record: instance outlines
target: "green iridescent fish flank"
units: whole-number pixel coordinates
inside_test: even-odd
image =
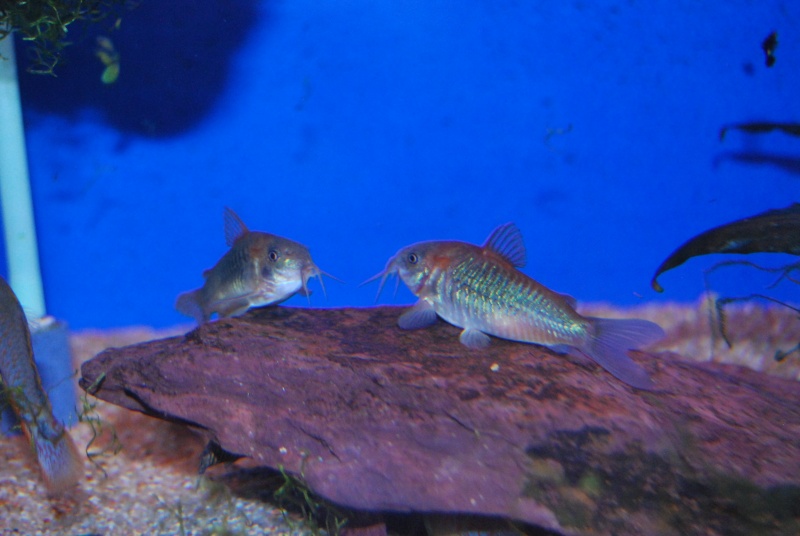
[[[451,266],[448,272],[439,271],[443,277],[439,277],[433,286],[435,295],[451,300],[457,306],[463,308],[465,314],[473,318],[480,318],[490,322],[504,317],[521,320],[523,324],[550,336],[549,342],[566,342],[572,340],[581,340],[587,336],[590,327],[587,322],[570,314],[562,305],[556,303],[539,288],[533,285],[533,280],[526,277],[519,277],[520,273],[511,267],[502,266],[494,260],[473,255]]]

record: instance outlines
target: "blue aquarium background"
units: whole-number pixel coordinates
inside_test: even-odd
[[[193,321],[173,310],[177,294],[202,285],[202,273],[224,255],[223,207],[232,207],[250,228],[281,235],[308,245],[318,266],[346,282],[326,281],[327,299],[313,281],[312,307],[368,306],[375,303],[377,284],[361,286],[401,247],[420,240],[453,239],[481,243],[497,225],[514,220],[526,239],[529,261],[523,271],[547,286],[585,302],[604,301],[626,306],[655,301],[695,302],[704,289],[703,271],[726,256],[699,257],[661,276],[663,295],[650,289],[650,280],[659,263],[685,240],[709,228],[800,200],[800,138],[778,133],[754,135],[732,130],[720,140],[722,126],[747,121],[800,122],[800,3],[793,1],[431,1],[236,1],[142,0],[138,7],[95,25],[69,30],[71,42],[53,77],[29,74],[25,43],[17,40],[24,116],[47,311],[77,328],[143,324],[158,327]],[[775,276],[733,267],[712,275],[712,289],[728,296],[760,292],[798,302],[797,285],[764,288]],[[101,82],[102,64],[95,54],[97,35],[109,38],[120,55],[120,77],[112,85]],[[775,65],[767,68],[761,43],[774,30],[779,34]],[[412,303],[413,297],[402,287],[394,298],[389,285],[378,303]],[[798,260],[788,255],[749,256],[750,260],[775,266]],[[307,298],[295,296],[287,304],[307,306]]]

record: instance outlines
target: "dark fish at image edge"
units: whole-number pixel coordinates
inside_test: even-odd
[[[752,121],[748,122],[736,123],[725,125],[719,130],[719,137],[720,141],[724,140],[729,130],[736,130],[750,134],[763,134],[776,131],[793,136],[800,136],[800,124],[796,123],[765,121]]]
[[[3,395],[8,399],[35,451],[46,487],[51,495],[62,495],[76,485],[83,475],[83,464],[80,454],[67,430],[53,415],[51,404],[44,389],[34,360],[28,323],[19,301],[6,281],[0,277],[0,376],[2,380]]]
[[[715,253],[783,253],[800,255],[800,203],[795,203],[786,208],[769,210],[756,215],[713,228],[694,237],[679,247],[663,261],[656,271],[651,281],[652,288],[661,293],[664,289],[656,280],[661,274],[682,264],[693,257]]]
[[[512,222],[495,229],[482,246],[456,241],[434,241],[417,243],[402,249],[388,261],[385,269],[364,283],[380,279],[379,295],[389,275],[397,275],[420,300],[399,318],[398,325],[404,329],[424,328],[435,322],[437,315],[449,323],[463,329],[459,340],[470,349],[481,349],[490,343],[489,335],[510,340],[544,345],[563,352],[575,350],[589,357],[621,381],[640,389],[652,389],[653,384],[646,371],[628,356],[627,352],[660,339],[665,334],[659,326],[649,321],[634,319],[606,319],[581,316],[575,309],[576,303],[572,297],[554,292],[519,271],[526,263],[526,252],[520,231]]]
[[[772,166],[786,172],[794,174],[800,174],[800,157],[785,155],[756,152],[727,152],[716,156],[713,163],[714,167],[718,166],[724,161],[730,161],[747,164],[764,166],[762,165]]]

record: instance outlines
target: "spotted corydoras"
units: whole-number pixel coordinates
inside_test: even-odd
[[[399,326],[404,329],[418,329],[434,323],[437,315],[451,324],[463,329],[459,340],[471,349],[483,348],[490,343],[489,335],[511,340],[546,345],[558,350],[576,349],[592,359],[616,377],[631,386],[643,389],[652,388],[652,383],[646,371],[628,357],[627,351],[655,341],[663,336],[663,330],[654,323],[636,319],[606,319],[581,316],[575,309],[575,300],[568,296],[554,292],[519,271],[526,263],[526,252],[520,231],[512,222],[494,230],[483,246],[456,241],[433,241],[417,243],[402,249],[390,259],[384,271],[369,280],[381,279],[378,295],[389,275],[396,274],[420,300],[399,318]]]
[[[324,293],[324,285],[321,277],[324,273],[314,263],[307,248],[303,245],[286,238],[262,232],[249,231],[233,209],[225,208],[225,234],[227,243],[231,248],[214,267],[203,272],[205,283],[201,288],[181,294],[176,301],[176,309],[183,314],[194,317],[200,323],[209,320],[214,312],[221,317],[238,316],[253,307],[277,304],[298,293],[308,296],[307,282],[312,277],[318,276]]]

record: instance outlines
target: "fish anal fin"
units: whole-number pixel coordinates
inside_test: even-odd
[[[483,247],[496,253],[515,267],[520,268],[525,267],[527,254],[521,232],[513,222],[510,222],[499,226],[492,232],[484,244]]]
[[[437,315],[432,305],[422,299],[410,309],[402,314],[398,320],[398,325],[401,329],[410,330],[425,328],[435,323],[437,319]]]
[[[229,247],[233,246],[237,239],[249,232],[249,230],[238,215],[229,207],[225,207],[224,214],[224,228],[226,243]]]
[[[488,347],[491,341],[489,336],[482,332],[476,329],[470,329],[468,328],[463,330],[459,337],[459,341],[464,345],[471,349],[482,349]]]

